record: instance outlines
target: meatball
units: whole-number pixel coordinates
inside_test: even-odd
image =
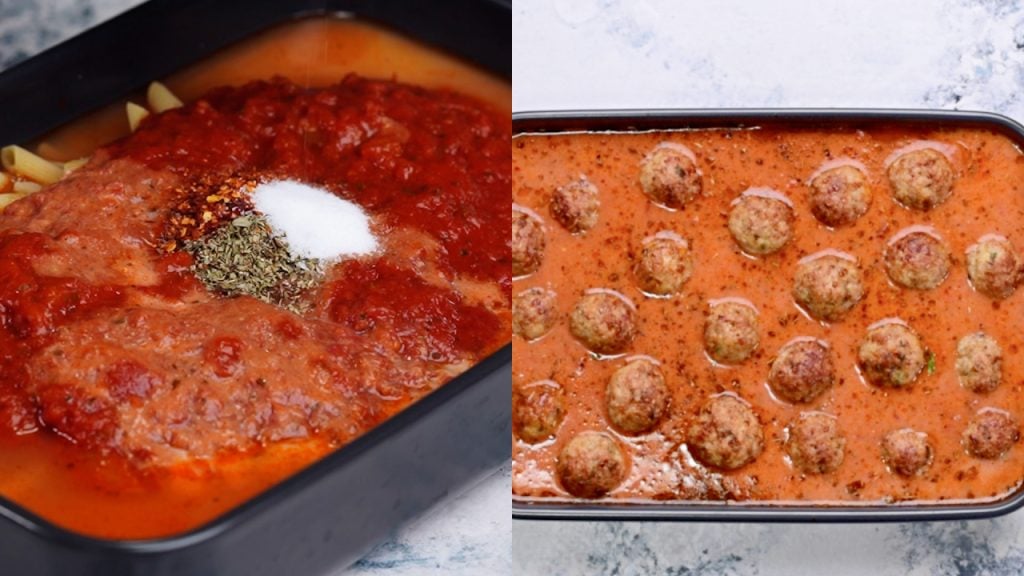
[[[877,386],[899,388],[906,387],[913,383],[926,365],[925,352],[917,334],[907,326],[898,322],[889,322],[870,328],[860,344],[858,351],[858,365],[865,379],[870,383]]]
[[[662,232],[644,241],[634,270],[638,285],[645,293],[661,296],[666,296],[680,292],[682,287],[692,274],[693,258],[688,244],[686,240],[671,232]]]
[[[643,159],[640,169],[640,184],[645,194],[654,202],[671,209],[680,209],[702,193],[702,177],[690,152],[681,146],[663,144],[657,147]]]
[[[667,412],[670,398],[670,394],[663,375],[657,364],[649,359],[637,359],[618,369],[609,380],[606,393],[607,411],[610,422],[619,430],[624,433],[633,435],[648,432],[656,426]]]
[[[811,190],[809,200],[812,213],[816,219],[827,226],[834,228],[851,225],[868,211],[870,206],[872,195],[864,173],[854,165],[842,165],[822,172],[813,178],[810,185]]]
[[[713,360],[722,364],[739,364],[749,358],[760,344],[757,312],[753,306],[745,302],[726,300],[712,304],[704,329],[704,342],[706,351]]]
[[[806,474],[822,474],[834,471],[841,465],[844,459],[846,439],[839,432],[836,417],[820,412],[801,413],[799,418],[789,426],[785,447],[794,467]]]
[[[810,402],[832,387],[835,377],[835,372],[831,352],[827,345],[819,341],[807,338],[795,340],[784,346],[773,361],[769,370],[768,383],[773,393],[782,400],[792,403]]]
[[[891,471],[902,476],[910,477],[920,473],[931,464],[933,457],[933,451],[926,433],[906,428],[889,432],[883,439],[881,446],[883,460]]]
[[[538,217],[513,205],[512,242],[513,276],[523,276],[534,273],[539,267],[543,259],[546,241],[543,225]]]
[[[728,221],[728,227],[737,244],[745,253],[753,255],[767,255],[780,250],[792,237],[793,209],[780,197],[746,193],[734,202]]]
[[[895,236],[889,243],[884,254],[884,261],[886,272],[893,283],[906,288],[918,290],[928,290],[939,286],[948,275],[951,267],[950,253],[944,242],[938,237],[927,232],[914,230],[907,233]]]
[[[1019,425],[1016,419],[1006,411],[990,408],[986,408],[979,411],[969,423],[963,433],[963,440],[965,448],[970,455],[983,459],[995,459],[1000,457],[1010,450],[1018,441],[1020,437]]]
[[[902,154],[888,167],[888,175],[894,199],[903,206],[911,209],[927,211],[945,202],[952,193],[955,177],[952,166],[946,156],[935,149],[924,148]]]
[[[563,488],[572,495],[581,498],[599,498],[619,486],[625,478],[627,470],[626,459],[620,446],[610,435],[601,432],[587,431],[577,435],[564,445],[557,458],[556,471]]]
[[[597,188],[584,177],[574,182],[558,188],[551,197],[550,208],[552,217],[568,231],[574,234],[585,233],[597,224],[600,203]]]
[[[962,337],[957,346],[956,369],[961,384],[964,388],[974,392],[983,393],[991,392],[997,388],[1001,381],[1003,352],[997,341],[985,333],[979,332]]]
[[[831,253],[810,256],[800,261],[795,274],[793,296],[797,303],[813,317],[819,320],[833,322],[840,320],[844,316],[864,297],[865,292],[860,271],[855,260]]]
[[[555,324],[557,317],[555,306],[556,295],[553,291],[535,286],[516,295],[512,302],[513,320],[513,333],[527,340],[535,340],[545,335]]]
[[[695,420],[689,428],[687,436],[688,447],[693,456],[706,465],[728,470],[737,469],[755,460],[763,452],[764,436],[760,422],[750,405],[740,398],[730,394],[723,394],[711,398],[701,409]]]
[[[635,308],[624,296],[609,290],[598,289],[588,291],[577,303],[570,316],[570,332],[591,351],[601,354],[616,354],[624,352],[636,336],[637,330],[637,321]]]
[[[562,388],[555,381],[545,380],[513,388],[513,410],[512,417],[514,433],[522,440],[529,443],[539,443],[555,435],[564,418],[566,412]]]
[[[999,236],[986,236],[967,250],[966,256],[968,277],[974,289],[985,296],[995,299],[1005,299],[1014,292],[1019,282],[1021,271],[1021,259],[1007,239]]]

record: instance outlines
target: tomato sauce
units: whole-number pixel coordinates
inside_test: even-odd
[[[10,206],[0,216],[0,494],[62,526],[93,536],[137,539],[175,534],[206,522],[365,432],[508,342],[510,284],[509,217],[501,208],[511,186],[510,87],[457,61],[364,23],[324,18],[285,25],[225,51],[166,82],[190,104],[146,119],[135,134],[92,151],[125,133],[122,104],[49,135],[36,150],[57,160],[93,153],[90,163],[51,187]],[[199,206],[224,182],[289,178],[318,185],[365,208],[383,248],[374,256],[330,265],[308,311],[299,316],[247,297],[223,299],[206,291],[190,271],[191,257],[172,241],[168,224],[180,206]],[[356,73],[393,79],[373,81]]]
[[[565,389],[567,413],[553,439],[533,445],[514,437],[513,496],[518,500],[539,501],[571,498],[554,473],[558,451],[576,434],[587,429],[608,432],[625,450],[629,469],[625,481],[604,498],[609,501],[747,500],[753,502],[843,503],[919,502],[999,499],[1021,486],[1024,448],[1018,444],[1000,459],[984,460],[967,455],[960,439],[968,421],[980,408],[995,407],[1024,418],[1024,370],[1019,323],[1024,314],[1024,289],[997,303],[970,288],[965,268],[965,250],[985,234],[1004,234],[1019,250],[1024,247],[1024,159],[1016,143],[1001,134],[984,130],[892,125],[861,130],[769,127],[669,132],[520,135],[513,140],[513,201],[544,218],[547,247],[537,272],[514,282],[514,293],[538,286],[556,291],[558,321],[547,335],[531,343],[514,336],[513,386],[553,379]],[[612,288],[638,305],[639,333],[625,356],[647,355],[659,360],[671,392],[670,413],[653,432],[635,437],[619,434],[608,425],[604,393],[610,376],[626,360],[593,356],[569,333],[568,316],[585,289]],[[736,393],[751,404],[765,431],[764,452],[753,462],[730,473],[705,469],[684,455],[685,430],[709,396],[724,392]],[[858,258],[867,295],[844,320],[831,324],[811,320],[793,303],[792,282],[799,259],[825,249],[841,250]],[[904,319],[918,334],[935,361],[909,389],[883,389],[864,382],[856,367],[857,347],[868,326],[889,316]],[[951,199],[929,212],[911,211],[894,203],[886,173],[886,161],[894,151],[924,139],[948,144],[956,180]],[[793,238],[780,252],[755,259],[741,254],[726,225],[732,201],[750,187],[768,187],[788,197],[794,208]],[[808,405],[791,405],[774,398],[766,384],[769,365],[782,345],[802,335],[830,343],[836,369],[835,386]],[[954,261],[949,277],[935,290],[910,291],[889,282],[881,256],[889,238],[911,225],[933,226],[947,242]],[[874,196],[869,211],[853,226],[831,230],[812,217],[808,201],[808,179],[827,161],[841,157],[863,163]],[[642,158],[665,141],[692,149],[707,193],[677,212],[650,203],[637,181]],[[760,346],[753,358],[737,366],[716,365],[703,352],[703,326],[710,301],[728,297],[748,299],[760,312]],[[632,268],[642,240],[668,229],[690,241],[695,270],[679,296],[651,298],[638,290]],[[834,414],[846,440],[845,461],[835,472],[806,476],[791,466],[784,449],[786,426],[808,409]],[[1004,348],[1002,385],[987,395],[961,387],[954,364],[958,339],[981,329],[995,338]],[[599,189],[599,223],[585,235],[571,235],[554,221],[548,208],[553,191],[583,175]],[[935,459],[923,475],[907,478],[888,471],[879,447],[884,433],[905,426],[928,433]]]

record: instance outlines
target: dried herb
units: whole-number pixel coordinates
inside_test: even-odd
[[[266,302],[300,313],[304,308],[303,294],[318,283],[322,277],[323,271],[317,260],[298,257],[291,253],[285,240],[276,235],[262,216],[251,213],[236,218],[199,240],[187,242],[184,249],[194,257],[193,271],[209,290],[227,296],[249,295]]]

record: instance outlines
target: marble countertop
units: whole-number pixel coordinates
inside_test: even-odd
[[[829,1],[777,0],[758,3],[738,0],[520,0],[514,4],[513,31],[514,110],[686,107],[891,107],[989,110],[1024,121],[1024,2],[981,0]],[[788,525],[514,521],[512,525],[513,573],[523,575],[819,575],[1016,575],[1024,573],[1024,511],[989,521],[858,525]]]
[[[341,573],[347,576],[424,576],[440,574],[458,576],[498,575],[510,572],[509,527],[509,496],[511,489],[510,467],[506,465],[462,494],[454,495],[394,534],[355,565]],[[0,71],[44,49],[138,4],[141,0],[0,0]]]

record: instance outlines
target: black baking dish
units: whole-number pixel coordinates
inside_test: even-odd
[[[233,575],[322,574],[355,561],[379,540],[444,497],[457,492],[510,458],[510,344],[352,443],[210,523],[186,534],[158,540],[120,541],[93,539],[63,529],[0,497],[0,573],[13,576],[80,575]],[[501,77],[511,79],[511,5],[503,0],[451,0],[432,4],[402,0],[255,0],[244,4],[204,0],[153,0],[0,75],[0,99],[6,110],[0,117],[0,142],[26,142],[88,112],[118,100],[164,76],[268,27],[308,15],[341,13],[389,27],[415,39],[443,49]]]
[[[1004,116],[992,113],[931,110],[871,109],[681,109],[677,110],[618,110],[527,112],[513,114],[513,134],[581,132],[619,132],[748,128],[783,125],[788,129],[812,129],[824,127],[847,130],[865,129],[883,124],[934,127],[951,126],[980,128],[1003,134],[1024,149],[1024,126]],[[1012,493],[998,501],[979,503],[863,505],[787,505],[745,502],[597,502],[512,498],[512,515],[514,519],[539,520],[692,521],[743,522],[889,522],[975,519],[997,517],[1024,507],[1024,483]]]

